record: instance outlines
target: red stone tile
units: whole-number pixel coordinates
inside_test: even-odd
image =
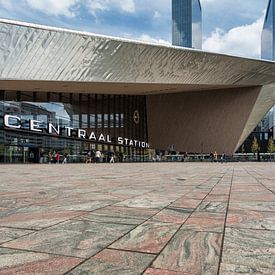
[[[175,271],[160,269],[153,268],[149,268],[142,274],[145,275],[191,275],[190,273],[186,273]]]
[[[184,224],[182,228],[185,229],[191,229],[197,231],[221,232],[223,232],[224,228],[225,218],[225,213],[218,213],[198,212],[194,212],[187,220]]]
[[[40,274],[38,275],[46,274],[63,274],[71,269],[80,263],[84,259],[70,257],[50,255],[49,254],[29,252],[18,250],[4,248],[0,248],[0,275],[23,274]]]
[[[152,222],[145,222],[133,230],[110,246],[112,248],[127,250],[143,252],[154,253],[159,253],[161,250],[171,238],[176,231],[180,226],[179,224],[166,223]]]

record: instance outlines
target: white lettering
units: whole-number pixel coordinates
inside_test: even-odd
[[[71,131],[74,129],[71,127],[65,127],[66,133],[67,131],[67,136],[70,137],[71,137]]]
[[[96,136],[94,132],[91,132],[89,138],[91,140],[95,140],[96,141],[97,140]]]
[[[133,146],[134,145],[133,140],[130,140],[129,145],[129,146]]]
[[[117,141],[118,139],[118,144],[123,145],[123,138],[122,137],[118,137]]]
[[[39,125],[40,121],[34,120],[30,120],[30,126],[29,126],[31,131],[42,132],[42,130],[35,127],[39,127]]]
[[[110,135],[107,135],[107,142],[110,143],[112,142],[110,138]]]
[[[10,119],[15,120],[19,121],[18,122],[19,124],[21,120],[21,118],[16,116],[9,115],[5,115],[4,118],[4,125],[7,127],[11,128],[20,129],[21,127],[21,125],[20,124],[18,125],[13,125],[9,123]]]
[[[100,134],[98,141],[104,141],[105,143],[105,138],[103,134]]]
[[[128,141],[129,139],[128,138],[124,138],[125,144],[126,145],[128,145]]]
[[[80,129],[78,129],[78,138],[84,138],[85,140],[86,136],[86,130]]]
[[[58,125],[56,129],[51,122],[50,124],[49,122],[48,127],[48,131],[50,134],[54,134],[52,133],[54,132],[59,135],[60,135],[60,126]]]
[[[142,142],[141,144],[142,148],[145,148],[145,142]]]

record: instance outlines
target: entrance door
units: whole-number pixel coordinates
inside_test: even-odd
[[[28,151],[28,162],[31,163],[39,163],[39,148],[35,147],[30,147]]]

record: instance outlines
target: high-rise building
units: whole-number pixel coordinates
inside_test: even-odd
[[[275,61],[275,0],[269,0],[267,8],[262,32],[261,43],[261,58],[267,60],[271,60]],[[262,119],[257,126],[244,143],[244,147],[246,147],[246,152],[250,150],[252,142],[254,137],[256,137],[260,143],[261,151],[266,152],[267,150],[268,140],[272,135],[275,140],[275,104],[266,115]]]
[[[264,25],[262,33],[261,48],[261,55],[262,59],[273,60],[275,60],[275,0],[269,0],[268,6],[265,18]]]
[[[172,44],[178,46],[193,48],[200,49],[202,48],[202,17],[200,0],[172,0]]]

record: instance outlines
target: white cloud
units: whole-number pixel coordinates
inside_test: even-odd
[[[63,16],[71,17],[75,16],[74,12],[72,11],[72,7],[79,1],[77,0],[29,0],[25,0],[26,3],[32,8],[41,12],[48,14],[57,16],[60,15],[65,15]]]
[[[262,30],[264,17],[263,16],[255,22],[249,25],[245,25],[234,28],[226,32],[218,28],[212,32],[210,37],[204,39],[203,45],[203,49],[209,51],[222,53],[256,58],[260,57],[261,41],[261,32]]]
[[[0,0],[0,3],[5,9],[10,10],[12,9],[12,4],[11,0]]]
[[[160,12],[158,11],[154,11],[153,18],[155,19],[159,19],[161,16]]]
[[[143,41],[148,42],[159,44],[167,45],[171,45],[171,43],[170,42],[165,40],[152,37],[150,35],[146,34],[143,34],[141,35],[135,39]]]
[[[136,9],[134,0],[86,0],[86,5],[88,8],[91,14],[95,16],[98,11],[110,10],[114,8],[119,9],[120,9],[125,12],[130,13],[136,12],[135,11]]]

